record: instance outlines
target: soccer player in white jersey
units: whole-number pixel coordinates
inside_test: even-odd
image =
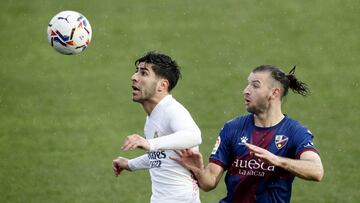
[[[152,188],[151,203],[198,203],[200,202],[198,185],[191,172],[173,160],[168,157],[178,156],[174,150],[179,149],[191,149],[198,150],[198,145],[201,144],[201,132],[188,111],[178,102],[172,96],[170,92],[176,85],[181,74],[177,62],[170,57],[164,54],[149,51],[146,55],[135,61],[136,71],[132,77],[132,100],[141,104],[147,114],[144,130],[144,136],[137,134],[128,135],[122,147],[124,151],[139,148],[148,152],[144,155],[131,159],[120,157],[113,160],[113,169],[116,176],[120,174],[122,170],[134,171],[142,169],[148,169],[150,173],[152,184]]]

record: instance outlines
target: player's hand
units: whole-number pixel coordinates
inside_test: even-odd
[[[116,177],[125,169],[125,170],[129,170],[128,165],[128,159],[119,156],[119,157],[113,160],[112,162],[112,166],[114,173]]]
[[[175,150],[175,151],[178,155],[178,157],[171,157],[169,158],[177,162],[189,170],[190,170],[196,174],[198,173],[202,173],[204,169],[203,159],[202,154],[198,151],[193,151],[189,149],[184,149],[186,150]]]
[[[271,164],[277,166],[279,165],[279,157],[267,150],[257,146],[247,143],[246,144],[251,154],[255,156],[265,162],[269,164]]]
[[[125,151],[132,150],[138,148],[144,149],[144,150],[148,151],[150,149],[150,145],[148,141],[143,137],[137,134],[133,134],[128,136],[124,142],[123,146],[120,148]]]

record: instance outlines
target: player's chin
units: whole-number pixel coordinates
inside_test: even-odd
[[[142,100],[142,98],[140,96],[136,95],[133,94],[132,99],[134,102],[141,102]]]
[[[247,112],[251,113],[255,113],[256,111],[257,110],[249,105],[246,105],[245,107],[247,111]]]
[[[139,98],[140,96],[138,92],[137,91],[133,91],[132,94],[132,99],[134,100]]]
[[[245,102],[245,108],[248,112],[251,108],[251,107],[249,103]]]
[[[139,99],[138,99],[134,97],[132,97],[133,102],[139,102]]]

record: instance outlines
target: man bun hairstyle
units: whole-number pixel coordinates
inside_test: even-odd
[[[279,82],[282,86],[284,91],[282,96],[286,96],[288,94],[288,90],[289,88],[295,93],[299,94],[303,96],[307,96],[310,92],[309,88],[308,88],[307,84],[301,81],[296,78],[295,73],[296,65],[290,70],[289,74],[285,74],[283,71],[276,67],[272,65],[262,65],[257,67],[252,71],[253,73],[258,72],[269,71],[273,79]]]
[[[299,94],[303,96],[307,96],[310,92],[309,88],[308,88],[306,83],[302,82],[295,77],[295,73],[296,65],[295,65],[286,76],[289,82],[289,88],[293,90],[292,91]]]
[[[135,66],[137,67],[139,63],[144,62],[144,63],[153,64],[153,66],[152,67],[156,75],[169,81],[169,86],[168,91],[170,92],[176,85],[178,81],[181,76],[180,68],[176,61],[169,56],[155,51],[152,51],[148,52],[143,56],[135,61]]]

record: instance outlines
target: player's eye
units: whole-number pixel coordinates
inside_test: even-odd
[[[260,83],[256,82],[253,82],[250,84],[252,88],[260,88]]]
[[[147,76],[148,75],[146,71],[140,71],[140,74],[143,76]]]
[[[256,83],[254,84],[253,85],[254,88],[259,88],[260,86],[260,85]]]

